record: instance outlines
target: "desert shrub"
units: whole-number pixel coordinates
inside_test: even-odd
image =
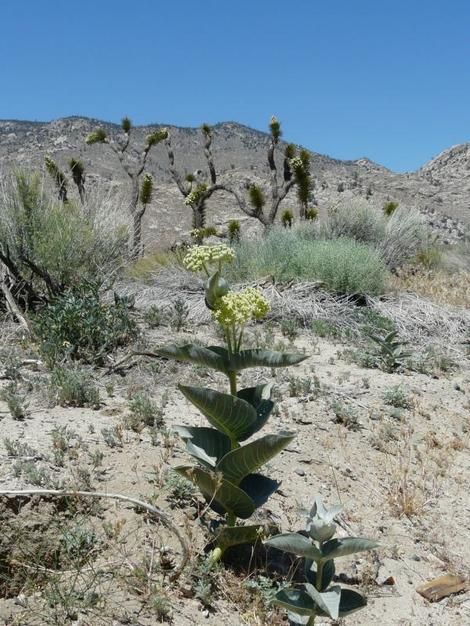
[[[49,386],[49,396],[50,400],[53,405],[78,407],[89,406],[95,408],[99,407],[100,401],[100,396],[98,388],[95,385],[89,372],[77,366],[57,366],[52,371]]]
[[[377,243],[377,248],[388,267],[395,268],[402,266],[408,261],[414,258],[418,252],[425,245],[427,238],[427,234],[424,222],[418,211],[398,207],[386,221],[384,238]]]
[[[416,263],[428,270],[435,268],[439,266],[442,258],[442,250],[438,246],[434,245],[424,245],[417,253],[415,259]]]
[[[235,248],[237,253],[235,261],[229,269],[231,280],[249,281],[270,276],[278,281],[301,280],[321,280],[326,288],[334,292],[350,294],[358,293],[377,294],[384,291],[387,277],[387,270],[378,253],[371,247],[346,238],[327,240],[309,240],[299,235],[296,229],[272,229],[268,236],[260,240],[243,241]]]
[[[366,243],[375,247],[389,268],[396,268],[415,258],[418,253],[429,248],[429,235],[426,229],[423,219],[417,210],[396,207],[389,217],[375,207],[356,201],[352,201],[330,209],[326,220],[319,229],[303,230],[302,237],[311,238],[336,239],[342,237],[349,238],[361,243]]]
[[[385,222],[380,212],[364,203],[353,200],[347,203],[340,205],[329,210],[326,222],[321,229],[321,233],[325,239],[333,239],[344,237],[364,243],[376,244],[383,239],[385,232]]]
[[[87,282],[58,296],[36,316],[35,330],[40,342],[40,352],[50,367],[66,359],[78,359],[99,364],[103,362],[107,353],[132,340],[137,334],[137,327],[126,303],[122,299],[110,304],[101,302],[99,288],[96,283]]]
[[[102,280],[118,267],[122,260],[124,233],[122,229],[103,228],[98,209],[84,208],[71,202],[61,203],[47,192],[39,176],[24,172],[20,172],[0,183],[0,211],[2,218],[0,225],[0,259],[7,267],[13,280],[18,287],[14,295],[31,306],[61,293],[84,280]]]

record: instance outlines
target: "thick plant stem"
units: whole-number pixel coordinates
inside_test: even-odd
[[[230,393],[235,396],[237,395],[237,373],[235,372],[230,372],[228,375],[230,383]]]

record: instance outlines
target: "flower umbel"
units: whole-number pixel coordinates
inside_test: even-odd
[[[198,272],[202,270],[208,274],[207,266],[214,264],[219,264],[219,269],[222,262],[231,262],[235,257],[234,251],[229,247],[223,244],[219,244],[211,246],[207,245],[194,246],[189,249],[183,260],[183,264],[185,268],[191,271]]]

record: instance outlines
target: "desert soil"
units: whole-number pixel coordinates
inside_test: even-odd
[[[290,351],[305,351],[309,359],[286,370],[250,370],[241,376],[240,387],[263,381],[275,381],[277,407],[266,428],[267,432],[288,429],[298,434],[292,445],[269,464],[268,473],[283,483],[261,514],[285,532],[303,528],[302,509],[310,506],[316,493],[328,504],[343,504],[339,533],[376,539],[381,546],[375,551],[337,562],[337,571],[368,596],[368,607],[344,620],[349,626],[463,626],[470,623],[470,592],[454,595],[431,604],[415,591],[424,582],[445,573],[469,576],[470,528],[470,501],[468,487],[470,463],[470,361],[460,352],[460,362],[448,371],[423,374],[406,370],[396,373],[360,367],[345,357],[345,342],[320,338],[305,328],[291,341],[282,336],[278,325],[268,331],[261,325],[252,330],[252,341],[272,346],[281,343]],[[191,545],[191,560],[203,548],[207,535],[196,517],[205,507],[197,495],[183,507],[174,507],[169,498],[170,487],[165,475],[171,467],[188,461],[182,445],[170,432],[174,424],[204,425],[204,420],[176,388],[179,383],[227,389],[223,376],[186,364],[135,357],[115,372],[95,369],[94,378],[102,398],[99,408],[50,407],[45,388],[47,372],[43,365],[22,365],[19,370],[23,380],[32,382],[27,415],[22,421],[13,419],[5,402],[0,402],[0,415],[2,434],[0,488],[12,490],[34,487],[17,465],[22,461],[5,448],[5,439],[28,444],[36,453],[25,459],[48,472],[49,480],[77,485],[85,467],[94,490],[125,494],[154,502],[171,516]],[[190,624],[225,625],[281,623],[283,613],[261,608],[252,595],[241,600],[234,587],[256,574],[227,572],[219,574],[219,588],[213,591],[209,608],[188,591],[188,573],[172,584],[166,578],[162,586],[171,606],[171,618],[176,626]],[[128,589],[117,594],[122,611],[80,614],[64,624],[155,624],[151,609],[141,607],[140,594]],[[56,623],[40,613],[41,591],[35,591],[30,600],[28,589],[0,602],[0,623],[29,625]],[[129,413],[129,399],[145,390],[162,410],[162,424],[154,438],[146,427],[138,433],[122,425]],[[190,324],[178,334],[165,326],[152,330],[143,324],[146,350],[171,341],[220,342],[211,324]],[[168,542],[176,562],[181,552],[172,535],[158,525],[138,540],[137,529],[130,540],[126,564],[137,563],[142,545],[154,531],[160,544]],[[3,355],[16,350],[21,359],[32,354],[29,348],[21,346],[19,330],[5,323]],[[126,519],[130,529],[142,523],[131,507],[106,503],[105,514]],[[53,430],[68,428],[70,439],[64,452],[62,467],[54,462]],[[386,403],[383,395],[399,385],[409,401],[408,408],[398,409]],[[106,443],[102,432],[114,432],[119,441],[115,448]],[[92,464],[97,452],[104,455],[100,464]],[[11,382],[4,377],[1,387]]]

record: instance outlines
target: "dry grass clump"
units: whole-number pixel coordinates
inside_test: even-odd
[[[404,292],[402,291],[412,292],[438,303],[466,307],[470,307],[470,272],[464,270],[450,274],[444,271],[426,270],[418,270],[412,271],[408,270],[391,279],[391,285],[397,291]]]

